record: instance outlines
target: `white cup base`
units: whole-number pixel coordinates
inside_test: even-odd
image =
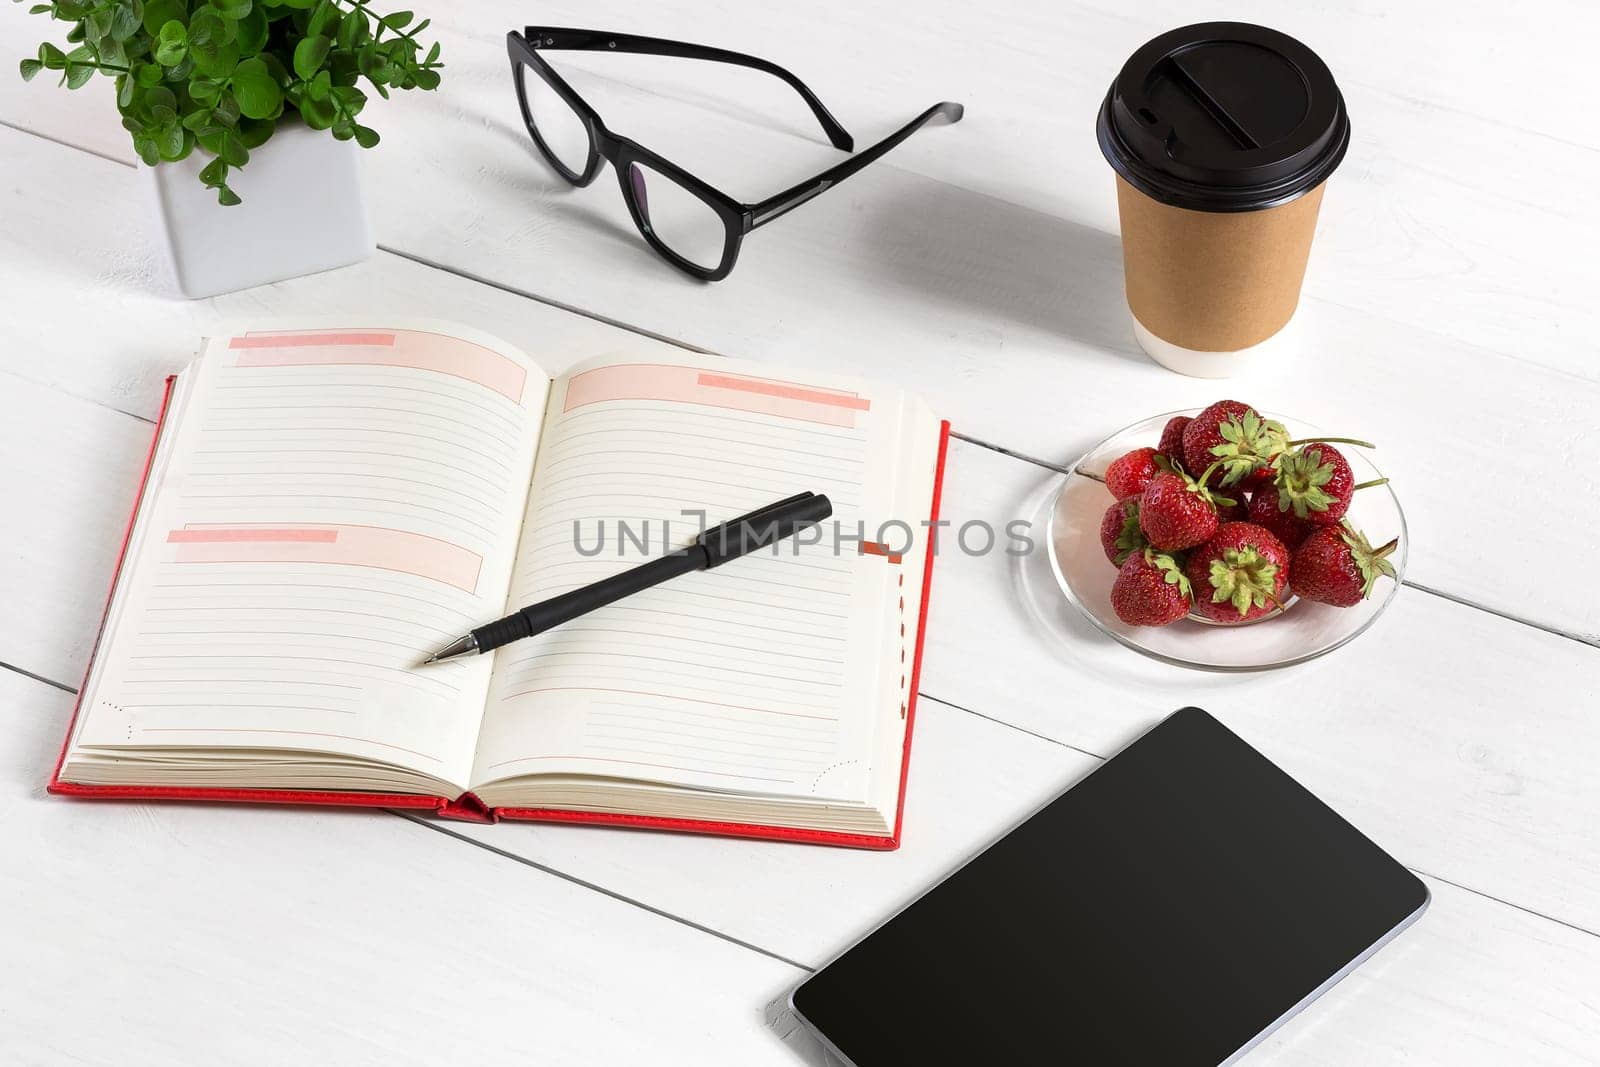
[[[1232,377],[1249,371],[1264,358],[1286,355],[1293,345],[1293,319],[1275,334],[1257,344],[1233,351],[1206,351],[1187,348],[1159,338],[1130,313],[1135,336],[1142,349],[1157,363],[1168,369],[1187,376],[1212,379]]]

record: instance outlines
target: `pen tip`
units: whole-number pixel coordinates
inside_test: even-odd
[[[479,646],[474,634],[469,633],[459,638],[421,662],[420,666],[426,666],[434,663],[452,659],[456,657],[480,651]]]

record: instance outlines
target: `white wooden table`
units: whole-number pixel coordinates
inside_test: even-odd
[[[15,78],[15,61],[53,26],[0,4],[0,666],[0,1063],[813,1064],[824,1058],[781,1005],[794,982],[1029,810],[1178,705],[1204,705],[1420,873],[1435,896],[1425,920],[1250,1057],[1258,1064],[1564,1064],[1600,1062],[1600,536],[1600,199],[1600,143],[1589,76],[1600,16],[1587,0],[1522,4],[1233,2],[1227,13],[1291,31],[1326,57],[1348,95],[1355,141],[1327,196],[1302,310],[1307,357],[1222,386],[1161,372],[1134,348],[1121,301],[1113,185],[1091,135],[1094,109],[1122,58],[1150,35],[1193,18],[1178,0],[888,4],[477,0],[429,5],[449,65],[443,90],[370,111],[385,143],[365,161],[382,252],[359,267],[192,304],[164,295],[147,212],[105,82],[75,94]],[[1377,440],[1412,522],[1409,585],[1369,635],[1310,666],[1248,678],[1206,676],[1145,662],[1064,616],[1044,629],[1019,599],[1014,560],[946,553],[936,572],[903,849],[890,854],[548,825],[461,826],[382,813],[66,803],[43,793],[83,670],[164,376],[186,361],[197,337],[238,315],[452,317],[508,337],[557,367],[609,349],[660,342],[913,383],[956,425],[945,505],[953,520],[1023,515],[1063,461],[1115,426],[1228,394]],[[753,237],[728,282],[692,284],[643,249],[608,178],[577,193],[558,185],[531,151],[517,114],[502,39],[529,19],[700,40],[768,56],[804,76],[864,144],[941,98],[966,102],[964,123],[927,130],[860,176]],[[753,73],[666,59],[559,56],[611,122],[749,200],[784,187],[837,158],[784,88]]]

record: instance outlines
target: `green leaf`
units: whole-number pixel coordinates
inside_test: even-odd
[[[132,140],[136,152],[145,164],[152,167],[158,165],[160,161],[160,155],[154,137],[146,133],[137,133]]]
[[[182,126],[175,122],[160,131],[156,137],[157,148],[161,158],[165,161],[175,161],[183,157],[186,148],[185,131]]]
[[[211,0],[219,14],[226,20],[237,22],[249,15],[252,9],[252,0]]]
[[[29,9],[29,14],[39,14],[53,12],[52,6],[48,3],[34,4]]]
[[[185,116],[181,122],[184,127],[197,134],[213,124],[210,111],[201,108]]]
[[[433,64],[439,59],[441,51],[441,45],[436,41],[431,47],[424,62],[428,64]]]
[[[230,188],[226,186],[222,186],[219,191],[218,201],[220,205],[227,207],[236,206],[243,202],[241,198]]]
[[[182,0],[145,0],[143,16],[143,25],[147,33],[154,37],[158,37],[168,22],[177,22],[181,28],[186,24],[188,16],[188,5]]]
[[[128,56],[123,43],[111,38],[106,38],[99,43],[97,58],[99,62],[117,66],[126,66],[128,62]]]
[[[38,59],[23,59],[20,64],[20,70],[21,76],[24,81],[31,81],[44,68],[42,63]]]
[[[371,128],[356,124],[354,128],[355,138],[360,147],[367,149],[375,148],[380,140],[379,134]]]
[[[126,42],[141,28],[140,14],[131,2],[124,2],[115,7],[112,11],[110,20],[109,35],[118,42]]]
[[[245,117],[255,119],[265,119],[277,114],[281,108],[283,99],[282,88],[273,77],[264,61],[258,58],[243,60],[234,71],[232,86],[239,113]]]
[[[161,65],[157,63],[139,64],[134,70],[134,79],[142,88],[149,88],[159,85],[164,73]]]
[[[417,70],[414,76],[415,83],[418,88],[427,91],[435,90],[440,86],[441,76],[436,71],[429,69]]]
[[[190,51],[198,57],[214,57],[217,51],[228,38],[228,28],[217,10],[207,5],[196,10],[190,19],[187,34]],[[163,27],[164,34],[167,27]]]
[[[352,12],[343,17],[336,35],[339,48],[345,51],[353,51],[368,40],[370,33],[366,19],[360,12]]]
[[[214,158],[201,169],[199,176],[201,181],[207,188],[214,188],[225,184],[229,169],[228,165],[219,158]]]
[[[241,58],[239,46],[236,41],[230,41],[220,44],[213,55],[194,55],[195,68],[202,73],[213,78],[224,79],[231,75]]]
[[[241,121],[237,132],[241,142],[247,150],[255,150],[272,137],[276,124],[274,120],[282,111],[281,105],[276,114],[265,120],[252,120],[247,118]]]
[[[335,86],[331,92],[331,97],[337,109],[352,119],[362,111],[367,101],[365,94],[359,89],[353,86]]]
[[[249,154],[237,136],[231,130],[223,134],[220,141],[220,150],[218,154],[225,162],[234,167],[243,167],[248,163]]]
[[[176,113],[178,106],[177,97],[171,89],[164,86],[158,86],[150,89],[142,96],[143,112],[148,118],[156,108],[164,108]]]
[[[411,23],[414,17],[414,12],[407,10],[400,10],[383,17],[380,21],[383,25],[395,30],[402,30]]]
[[[158,64],[167,67],[174,66],[184,59],[187,53],[188,41],[186,28],[180,21],[173,19],[163,24],[156,41],[153,52],[153,57]]]
[[[66,55],[55,45],[46,42],[39,45],[38,60],[45,69],[58,70],[65,70],[67,63]]]
[[[93,53],[84,44],[67,53],[67,72],[61,79],[71,91],[84,86],[93,77],[96,66]]]
[[[109,36],[114,12],[110,9],[99,9],[90,13],[84,21],[85,34],[87,38],[98,41]]]
[[[331,87],[331,76],[327,70],[322,70],[317,73],[315,77],[307,83],[307,94],[311,99],[320,101],[330,99]]]
[[[307,23],[305,31],[306,36],[334,36],[329,31],[334,30],[340,21],[340,12],[330,0],[320,0]]]
[[[119,110],[125,110],[131,106],[135,95],[139,88],[138,84],[131,75],[123,74],[116,79],[117,93],[117,101]]]
[[[302,117],[308,126],[318,130],[329,129],[337,119],[337,114],[331,102],[326,100],[315,100],[308,95],[300,101],[299,108]]]
[[[220,96],[223,90],[222,82],[203,77],[193,79],[189,84],[189,93],[192,99],[203,104],[213,104]]]
[[[331,44],[327,37],[318,35],[302,39],[295,48],[293,64],[296,74],[305,82],[313,79],[327,57]]]
[[[250,57],[259,54],[266,46],[270,31],[270,26],[264,9],[257,5],[248,15],[238,22],[237,42],[241,56]]]
[[[260,58],[265,62],[274,79],[281,85],[285,85],[291,81],[292,77],[288,69],[278,55],[270,50],[261,54]]]
[[[235,126],[241,117],[241,111],[235,95],[225,92],[218,100],[213,111],[213,116],[219,124],[229,127]]]

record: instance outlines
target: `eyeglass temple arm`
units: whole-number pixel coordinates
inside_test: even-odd
[[[844,151],[853,151],[854,140],[811,90],[796,76],[782,67],[757,57],[722,49],[657,38],[566,28],[529,26],[524,31],[528,43],[538,49],[586,50],[655,55],[718,62],[750,68],[774,75],[795,89],[805,101],[834,146]]]
[[[960,121],[964,113],[963,104],[947,101],[934,105],[899,130],[868,148],[833,167],[770,198],[749,206],[751,230],[779,217],[877,160],[931,121],[941,118],[951,123]]]

